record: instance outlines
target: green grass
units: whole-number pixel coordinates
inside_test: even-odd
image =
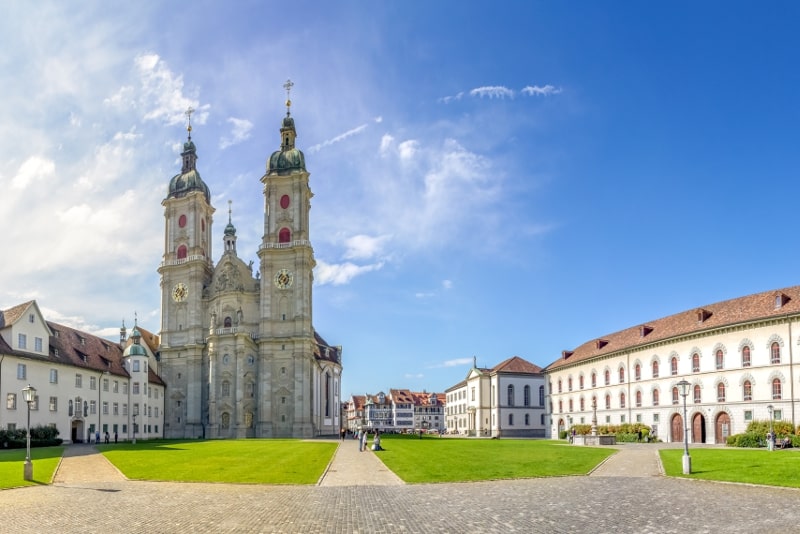
[[[332,442],[311,442],[296,440],[259,439],[242,440],[172,441],[141,441],[136,444],[101,445],[97,447],[127,478],[145,480],[241,483],[264,484],[316,484],[334,454],[337,444]]]
[[[682,449],[664,449],[660,451],[661,459],[666,474],[671,476],[710,480],[790,487],[800,487],[800,451],[794,449],[770,451],[759,449],[710,449],[701,448],[689,450],[692,464],[692,474],[682,475]]]
[[[64,446],[55,447],[31,448],[31,459],[33,466],[33,481],[27,481],[23,480],[26,449],[16,449],[0,450],[0,489],[51,483],[53,477],[62,455]]]
[[[407,483],[471,481],[577,475],[586,474],[614,451],[610,449],[566,446],[563,441],[501,439],[497,440],[427,437],[421,440],[417,437],[400,435],[385,435],[380,443],[385,450],[376,453],[386,466]]]

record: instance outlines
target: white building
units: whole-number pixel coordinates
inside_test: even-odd
[[[786,289],[764,292],[693,309],[588,341],[572,351],[564,351],[561,357],[546,368],[549,398],[549,433],[552,438],[573,424],[592,424],[592,404],[597,403],[597,425],[615,425],[628,422],[639,422],[652,426],[660,440],[683,442],[683,401],[678,383],[684,380],[690,382],[687,399],[691,443],[724,443],[729,435],[744,432],[750,420],[768,420],[771,406],[774,419],[798,423],[797,402],[800,391],[800,370],[794,362],[794,348],[800,341],[800,285]]]
[[[464,380],[446,390],[446,427],[448,432],[473,436],[496,437],[545,437],[546,431],[544,375],[541,368],[515,355],[492,368],[479,368],[475,364]]]
[[[119,344],[44,319],[36,302],[30,301],[0,312],[0,394],[6,402],[0,412],[0,427],[7,429],[27,428],[27,406],[20,391],[30,384],[36,389],[36,398],[31,407],[31,426],[55,426],[66,443],[93,441],[99,431],[102,440],[108,431],[110,441],[131,439],[135,436],[142,439],[163,437],[165,386],[158,373],[154,349],[158,346],[158,337],[136,326],[128,339],[123,326]]]

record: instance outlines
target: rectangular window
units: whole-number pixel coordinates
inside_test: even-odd
[[[475,387],[472,387],[471,390],[471,400],[474,401],[475,401]]]
[[[7,394],[7,409],[11,410],[15,410],[16,408],[16,394],[12,393],[8,393],[10,394]]]
[[[80,374],[76,374],[75,377],[75,387],[78,388],[82,388],[82,375]]]
[[[31,404],[31,410],[38,410],[39,408],[39,396],[37,395],[35,395],[33,400]]]
[[[654,423],[658,423],[659,421],[659,413],[658,415],[657,413],[653,415],[653,421]]]
[[[134,395],[138,395],[140,391],[140,386],[138,382],[134,382],[133,384],[133,388],[132,392]]]
[[[123,403],[122,408],[123,406],[123,412],[122,414],[123,416],[127,416],[128,414],[128,407],[127,403]]]
[[[50,369],[50,383],[54,384],[58,383],[58,373],[57,369]]]
[[[139,405],[138,403],[134,403],[133,408],[133,415],[139,415]]]
[[[621,423],[625,423],[626,421],[626,417],[623,413],[623,415],[621,415]]]
[[[780,410],[774,410],[774,419],[777,420],[782,420],[782,411]]]
[[[108,403],[107,401],[103,401],[102,406],[102,411],[103,415],[108,415],[109,411]]]
[[[139,360],[134,360],[133,363],[133,372],[139,372],[140,368],[140,364]]]
[[[97,406],[96,401],[92,400],[91,400],[89,404],[90,414],[96,414],[97,412]]]
[[[115,381],[114,379],[112,387],[112,392],[114,393],[118,393],[119,391],[119,383],[116,379]]]
[[[29,314],[29,323],[33,323],[35,322],[35,318],[34,314]]]
[[[17,366],[17,378],[21,380],[27,379],[26,378],[26,364],[21,364],[20,362]]]
[[[747,421],[752,421],[753,415],[753,414],[752,410],[745,410],[744,413],[744,420]]]
[[[35,351],[41,353],[43,349],[43,342],[42,338],[38,337],[35,337]]]
[[[8,431],[12,431],[10,432],[16,431],[16,424],[14,423],[8,423],[7,427]]]
[[[53,412],[57,411],[57,397],[53,396],[52,395],[49,399],[49,410]]]
[[[103,391],[108,392],[109,390],[109,379],[103,379]]]
[[[122,393],[127,396],[129,387],[127,382],[123,382],[122,385],[122,389],[123,389]]]
[[[27,338],[26,334],[24,334],[20,333],[19,335],[18,333],[18,348],[22,349],[26,349],[27,342]]]
[[[96,390],[97,388],[97,377],[91,376],[90,379],[90,389],[92,390]]]
[[[158,407],[155,407],[154,410],[154,415],[157,419],[159,415],[159,411]]]
[[[113,403],[113,415],[117,416],[118,414],[119,416],[119,403]]]

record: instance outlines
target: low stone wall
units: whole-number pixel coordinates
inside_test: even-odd
[[[574,445],[585,445],[589,446],[608,445],[616,445],[616,435],[599,435],[595,436],[589,435],[575,435],[573,442]]]

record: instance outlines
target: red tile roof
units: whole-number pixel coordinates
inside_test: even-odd
[[[793,315],[800,314],[800,285],[787,288],[762,292],[688,310],[674,315],[651,321],[588,341],[572,351],[563,351],[562,357],[545,367],[546,372],[623,350],[629,350],[658,341],[733,325]]]
[[[513,356],[494,367],[491,371],[494,372],[519,373],[538,374],[542,374],[542,368],[517,356]]]

